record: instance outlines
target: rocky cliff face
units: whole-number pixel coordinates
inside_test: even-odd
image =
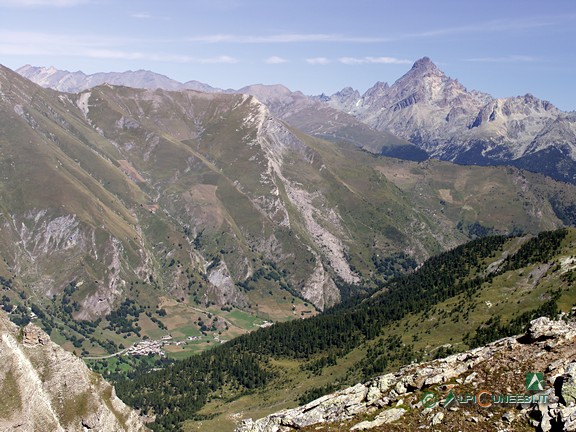
[[[0,430],[39,431],[142,431],[147,430],[136,413],[117,398],[113,387],[96,374],[90,371],[81,360],[53,343],[43,331],[32,323],[21,330],[9,321],[4,313],[0,312]]]
[[[576,321],[552,321],[547,318],[540,318],[531,322],[528,332],[524,335],[502,339],[486,346],[427,363],[408,366],[398,371],[320,398],[300,407],[279,412],[258,420],[246,419],[235,432],[311,431],[333,427],[337,430],[383,430],[390,431],[415,430],[434,426],[434,430],[529,430],[533,428],[543,431],[576,431]],[[526,375],[537,372],[543,373],[544,380],[535,384],[530,378],[539,375]],[[515,396],[507,403],[502,403],[506,394]]]

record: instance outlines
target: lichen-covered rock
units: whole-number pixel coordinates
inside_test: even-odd
[[[392,408],[383,411],[377,415],[375,419],[371,421],[364,421],[357,424],[350,429],[352,431],[361,430],[359,431],[371,429],[382,425],[392,423],[398,420],[403,416],[406,411],[404,408]]]
[[[4,313],[0,311],[0,431],[16,429],[23,432],[44,431],[63,431],[70,432],[91,430],[116,432],[125,431],[142,431],[147,430],[136,413],[124,404],[116,395],[113,387],[96,374],[90,371],[80,359],[51,342],[48,336],[37,326],[30,324],[21,331],[9,321]]]
[[[560,424],[564,431],[569,432],[576,431],[576,405],[573,404],[569,406],[561,409],[558,411],[559,416]]]
[[[567,405],[576,404],[576,362],[572,362],[566,367],[566,371],[563,377],[561,391],[561,395],[563,399]]]
[[[431,422],[431,423],[433,426],[441,424],[443,419],[444,419],[444,413],[442,412],[438,412],[432,417]]]

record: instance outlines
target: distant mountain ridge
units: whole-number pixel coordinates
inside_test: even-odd
[[[408,160],[421,161],[428,159],[428,154],[408,141],[398,137],[384,130],[379,131],[370,127],[353,116],[340,110],[323,103],[315,98],[306,96],[300,92],[293,92],[282,85],[266,85],[258,84],[241,88],[236,92],[254,96],[268,107],[272,114],[303,131],[308,134],[335,142],[346,142],[363,149],[371,153]]]
[[[118,73],[114,72],[87,74],[80,71],[72,72],[57,69],[53,67],[35,67],[28,64],[16,70],[17,73],[41,86],[68,93],[77,93],[103,84],[118,85],[151,90],[159,88],[172,91],[183,90],[193,90],[211,93],[220,93],[222,90],[194,80],[182,83],[160,74],[145,70],[129,71]]]
[[[204,92],[246,93],[257,97],[268,106],[273,114],[309,134],[335,141],[347,141],[372,153],[412,160],[422,160],[431,157],[467,165],[509,165],[545,174],[557,180],[576,183],[576,112],[563,112],[548,101],[541,100],[530,94],[505,98],[495,98],[485,93],[467,90],[460,82],[447,76],[427,56],[415,62],[408,72],[391,85],[379,81],[362,95],[350,86],[332,95],[307,96],[299,92],[293,92],[281,85],[251,85],[238,90],[221,90],[196,81],[180,83],[162,75],[146,71],[86,75],[81,72],[72,73],[51,68],[24,66],[16,71],[39,85],[61,91],[76,92],[104,83],[141,88],[174,90],[191,89]]]
[[[17,73],[41,86],[64,92],[77,93],[104,84],[116,85],[153,90],[160,89],[172,91],[193,90],[210,93],[248,94],[254,96],[267,105],[273,115],[287,121],[306,133],[335,141],[347,141],[370,152],[404,159],[421,161],[429,158],[426,153],[408,142],[385,131],[377,131],[351,116],[322,103],[299,92],[293,92],[282,85],[267,85],[257,84],[244,87],[238,90],[222,90],[197,81],[179,82],[157,73],[142,70],[117,73],[100,73],[89,75],[79,72],[62,71],[52,67],[35,67],[27,65],[17,69]]]

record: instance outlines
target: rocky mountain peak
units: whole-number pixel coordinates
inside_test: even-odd
[[[439,86],[446,87],[453,87],[462,90],[466,90],[458,81],[449,77],[426,56],[414,63],[411,69],[394,83],[391,89],[407,87],[409,90],[416,91],[420,90],[425,91],[429,91],[440,90]]]
[[[450,78],[427,57],[417,60],[409,71],[396,81],[392,87],[400,85],[407,85],[413,87],[430,86],[429,81],[433,79],[443,82],[458,82]]]
[[[358,91],[349,86],[344,88],[335,94],[336,95],[342,96],[359,95]]]
[[[509,150],[516,159],[527,153],[528,147],[537,148],[533,144],[534,140],[553,124],[561,113],[556,107],[549,102],[537,98],[530,94],[502,99],[494,99],[483,107],[478,113],[474,121],[470,126],[470,130],[477,136],[493,136],[497,134],[506,136],[515,141],[517,145]],[[560,129],[565,125],[559,125]]]
[[[529,93],[526,93],[522,98],[523,102],[526,104],[541,108],[542,109],[546,111],[554,110],[555,111],[559,111],[553,104],[546,100],[544,100],[540,99]]]
[[[444,74],[427,56],[414,63],[412,68],[391,86],[378,83],[370,89],[363,95],[361,105],[354,111],[355,115],[370,126],[380,130],[386,130],[398,136],[418,144],[424,141],[428,143],[435,134],[443,135],[447,127],[454,127],[461,128],[472,122],[473,118],[469,119],[469,112],[478,112],[485,103],[483,95],[477,95],[469,92],[457,81]]]
[[[479,164],[508,163],[518,167],[541,172],[564,181],[574,182],[576,178],[576,163],[573,156],[567,159],[565,155],[576,155],[573,138],[576,130],[574,118],[565,115],[551,103],[540,99],[529,93],[522,96],[502,98],[495,98],[485,93],[467,90],[459,81],[448,76],[426,56],[415,62],[411,69],[391,85],[378,82],[363,95],[359,103],[334,102],[334,97],[326,103],[336,108],[344,110],[369,126],[379,131],[385,131],[418,145],[432,157],[468,164]]]
[[[285,86],[281,84],[268,85],[262,84],[254,84],[241,88],[237,93],[241,93],[252,94],[253,92],[257,92],[266,93],[272,95],[290,95],[292,92]]]
[[[416,70],[421,71],[430,71],[434,70],[436,71],[440,71],[436,65],[434,64],[430,58],[425,56],[414,63],[411,69],[412,71]]]
[[[356,90],[351,87],[345,87],[327,99],[331,101],[334,107],[340,107],[340,109],[346,110],[346,107],[351,107],[355,106],[361,97],[360,93]]]
[[[390,90],[390,86],[386,82],[382,82],[378,81],[362,95],[362,106],[384,106],[383,100],[386,100],[388,96]]]
[[[389,89],[390,86],[389,86],[387,82],[384,82],[378,81],[370,88],[365,92],[364,97],[368,96],[373,95],[379,92],[384,92]]]

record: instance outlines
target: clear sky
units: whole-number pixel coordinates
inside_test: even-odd
[[[531,93],[566,110],[576,110],[576,1],[571,0],[280,0],[0,0],[0,63],[13,69],[28,64],[88,73],[148,69],[181,81],[196,80],[221,88],[239,88],[253,83],[280,84],[307,94],[333,93],[348,85],[362,92],[378,81],[392,83],[407,71],[415,60],[427,55],[446,73],[467,87],[501,97]]]

